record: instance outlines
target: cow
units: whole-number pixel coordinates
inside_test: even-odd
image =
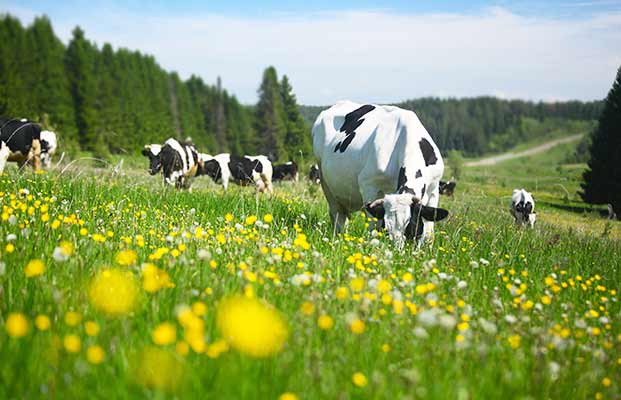
[[[321,177],[319,167],[317,164],[315,164],[311,166],[309,173],[309,180],[314,183],[319,185],[321,181]]]
[[[21,169],[26,163],[31,162],[35,171],[41,169],[41,128],[39,124],[24,119],[6,118],[0,118],[0,158],[0,173],[2,173],[7,161],[13,161],[18,163]]]
[[[533,227],[536,221],[535,204],[534,198],[530,193],[523,189],[514,189],[512,195],[509,208],[511,214],[515,220],[515,224],[519,226],[528,226]]]
[[[398,248],[402,248],[406,240],[416,239],[419,245],[427,238],[433,239],[434,222],[442,220],[448,216],[448,211],[438,207],[439,197],[439,183],[444,171],[444,164],[439,150],[414,112],[395,107],[367,104],[363,105],[348,101],[343,101],[320,113],[312,129],[314,154],[319,161],[322,188],[329,206],[330,216],[336,231],[340,232],[346,223],[351,212],[362,209],[378,220],[378,225],[385,228]]]
[[[289,180],[298,181],[298,167],[296,161],[290,161],[284,164],[273,165],[273,170],[272,181],[280,181]]]
[[[57,149],[57,137],[54,131],[44,130],[41,133],[41,154],[40,156],[43,168],[49,169],[52,161],[52,157],[55,153]]]
[[[448,182],[444,181],[440,181],[439,185],[439,191],[440,195],[453,196],[456,185],[456,183],[452,177]]]
[[[210,176],[217,183],[221,183],[226,191],[230,180],[240,185],[254,184],[258,192],[272,192],[272,179],[273,171],[272,164],[266,156],[238,156],[227,153],[223,153],[215,156],[201,153],[200,158],[203,164],[198,174]]]
[[[163,145],[157,144],[145,145],[142,154],[150,160],[149,172],[152,176],[161,171],[163,176],[164,182],[179,189],[181,188],[190,189],[192,181],[202,167],[202,162],[199,158],[198,153],[191,143],[180,142],[173,138],[169,138]]]

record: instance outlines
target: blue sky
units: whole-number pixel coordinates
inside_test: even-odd
[[[363,102],[392,102],[422,96],[461,97],[483,95],[537,100],[598,99],[605,96],[621,63],[621,0],[546,1],[441,1],[429,2],[400,0],[379,2],[365,0],[349,1],[214,1],[66,1],[0,0],[0,12],[9,12],[28,24],[36,15],[48,14],[59,37],[67,43],[74,26],[79,24],[95,43],[111,42],[115,47],[126,47],[154,55],[165,69],[178,71],[184,79],[193,73],[212,83],[220,75],[225,86],[244,103],[253,103],[263,68],[271,64],[290,77],[300,102],[306,104],[329,104],[342,98]]]

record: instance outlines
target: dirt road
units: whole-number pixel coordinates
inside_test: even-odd
[[[494,156],[485,158],[475,161],[470,161],[463,164],[467,167],[474,167],[495,165],[500,162],[512,159],[530,156],[533,155],[544,152],[558,145],[575,141],[580,139],[584,134],[577,134],[553,140],[520,152],[509,152]]]

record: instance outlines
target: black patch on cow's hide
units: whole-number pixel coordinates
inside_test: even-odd
[[[201,175],[206,175],[212,178],[214,182],[218,182],[222,177],[222,172],[220,164],[216,159],[210,159],[204,163],[202,170],[200,172]]]
[[[12,153],[20,152],[24,155],[28,154],[32,145],[32,141],[36,139],[40,141],[41,126],[30,121],[26,121],[24,122],[18,119],[10,118],[0,118],[0,140],[6,143]]]
[[[231,155],[230,158],[229,167],[231,174],[232,179],[238,184],[243,185],[254,182],[252,175],[253,170],[257,170],[258,173],[258,167],[262,172],[262,167],[261,163],[257,161],[253,161],[246,157],[242,157],[234,155]]]
[[[399,171],[397,187],[397,191],[400,191],[404,186],[407,182],[406,169],[405,167],[401,167]]]
[[[425,163],[426,166],[432,165],[436,163],[438,159],[433,148],[433,147],[427,139],[424,138],[420,140],[419,144]]]
[[[313,182],[319,183],[321,178],[320,173],[320,171],[317,165],[313,165],[310,170],[309,173],[309,179]]]
[[[422,171],[419,169],[416,171],[415,178],[421,178],[422,176]]]
[[[294,180],[298,172],[297,162],[291,161],[289,163],[276,165],[273,166],[273,172],[272,179],[273,181],[290,180]]]
[[[250,161],[253,162],[255,164],[254,169],[256,172],[261,173],[263,172],[263,164],[258,160],[251,161],[253,160]]]
[[[184,155],[180,153],[169,145],[167,144],[163,146],[159,155],[161,163],[161,167],[165,178],[170,178],[173,172],[178,171],[183,171],[183,159]]]
[[[353,140],[355,136],[355,131],[364,121],[363,116],[376,108],[372,105],[364,105],[349,113],[345,116],[345,120],[343,124],[340,129],[340,132],[345,132],[346,136],[345,139],[337,144],[334,150],[334,152],[340,151],[342,154]]]
[[[426,190],[426,185],[425,183],[422,189],[421,195],[421,199],[425,194]]]

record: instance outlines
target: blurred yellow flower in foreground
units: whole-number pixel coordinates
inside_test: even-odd
[[[39,330],[44,331],[49,329],[51,325],[51,322],[49,317],[41,314],[42,315],[38,315],[35,319],[35,325]]]
[[[66,335],[63,340],[63,345],[66,351],[70,353],[76,353],[80,351],[81,347],[81,341],[80,337],[74,334],[69,334],[71,335]]]
[[[120,265],[125,266],[130,266],[136,264],[137,260],[137,255],[135,251],[131,250],[125,250],[117,253],[115,257],[115,261]]]
[[[131,363],[131,369],[134,380],[139,384],[146,387],[162,390],[168,392],[172,392],[182,385],[182,381],[185,374],[185,365],[181,356],[163,349],[152,347],[147,347],[135,355]]]
[[[121,271],[117,269],[107,269],[98,273],[91,282],[89,289],[89,298],[92,305],[98,310],[112,316],[120,316],[125,315],[132,311],[138,299],[138,286],[132,273],[128,271]]]
[[[151,263],[146,263],[142,265],[142,271],[141,269],[142,277],[143,287],[146,292],[151,293],[155,293],[161,289],[168,288],[174,288],[175,284],[170,280],[170,277],[167,272],[159,268]]]
[[[24,271],[26,277],[33,277],[41,275],[45,272],[45,265],[42,260],[37,259],[33,259],[25,266]]]
[[[86,356],[88,361],[92,364],[99,364],[103,362],[105,357],[105,353],[102,347],[98,345],[93,345],[88,347]]]
[[[298,400],[299,398],[298,396],[293,393],[289,392],[285,392],[279,396],[278,400]]]
[[[247,355],[254,357],[266,357],[277,353],[281,351],[288,337],[288,329],[285,321],[280,313],[273,307],[257,299],[238,295],[222,300],[218,307],[216,322],[218,328],[231,347]]]
[[[28,333],[29,329],[29,322],[23,314],[19,313],[10,313],[7,318],[5,323],[5,327],[8,335],[14,338],[20,338],[24,336]]]
[[[154,330],[152,334],[152,338],[154,343],[160,345],[167,345],[175,342],[176,338],[176,328],[172,323],[166,322],[158,325]]]
[[[355,372],[352,377],[352,381],[355,385],[359,387],[363,387],[367,386],[368,382],[367,378],[364,374],[360,372]]]

